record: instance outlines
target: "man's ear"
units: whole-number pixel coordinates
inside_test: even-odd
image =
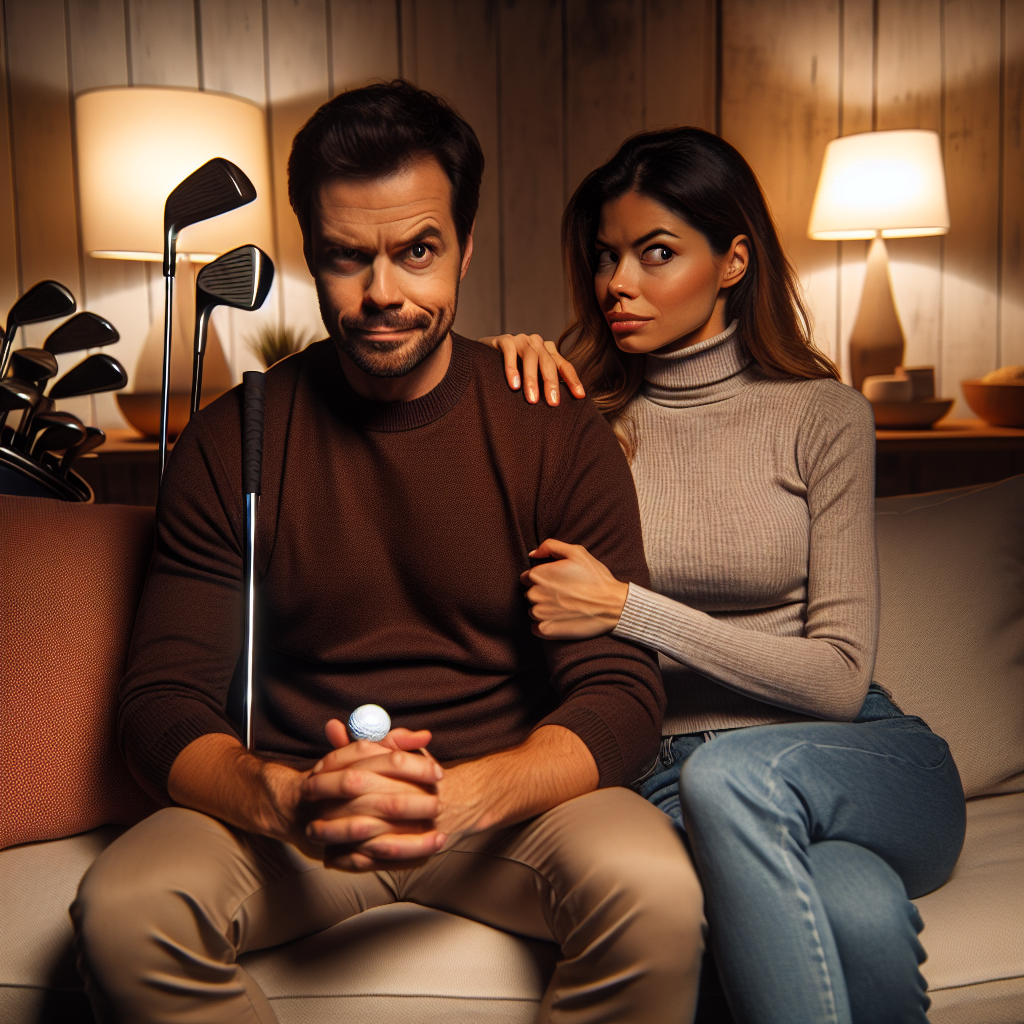
[[[464,279],[469,267],[473,253],[473,234],[475,227],[475,219],[466,238],[462,254],[460,276],[460,281]]]
[[[749,241],[746,235],[740,235],[734,239],[726,256],[723,265],[724,270],[720,288],[726,288],[733,287],[741,281],[746,274],[749,264]]]

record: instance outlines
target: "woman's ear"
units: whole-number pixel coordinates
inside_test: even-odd
[[[731,287],[739,283],[744,277],[749,265],[749,240],[744,234],[734,239],[723,262],[723,273],[720,288],[726,288]]]

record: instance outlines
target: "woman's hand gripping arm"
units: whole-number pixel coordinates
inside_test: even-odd
[[[585,398],[585,391],[572,363],[560,354],[555,342],[545,340],[538,334],[503,335],[483,337],[477,340],[503,353],[506,375],[510,388],[517,390],[522,386],[527,401],[534,405],[539,401],[541,392],[538,380],[538,369],[543,382],[543,395],[550,406],[558,405],[560,400],[559,377],[564,380],[570,391],[577,398]],[[522,380],[519,371],[519,362],[522,362]]]

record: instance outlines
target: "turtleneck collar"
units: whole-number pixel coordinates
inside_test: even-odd
[[[741,343],[737,330],[738,322],[734,320],[724,332],[698,343],[670,353],[648,353],[645,362],[645,376],[644,397],[657,404],[671,406],[699,405],[717,401],[730,397],[747,384],[752,373],[746,372],[754,361]]]

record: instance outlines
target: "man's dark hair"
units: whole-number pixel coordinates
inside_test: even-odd
[[[395,173],[417,157],[430,156],[437,160],[451,182],[451,210],[460,247],[464,246],[475,219],[484,164],[482,150],[473,128],[444,100],[405,81],[395,80],[345,92],[319,107],[294,138],[288,166],[288,198],[305,234],[309,231],[312,204],[322,183],[333,178],[373,179]]]

